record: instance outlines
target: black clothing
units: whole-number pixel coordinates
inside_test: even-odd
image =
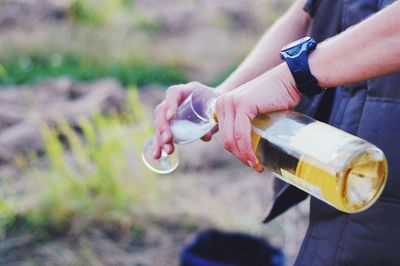
[[[387,185],[380,199],[370,208],[363,212],[355,214],[347,214],[339,211],[315,198],[311,198],[310,215],[310,224],[295,265],[395,265],[400,265],[400,251],[397,243],[400,239],[400,125],[397,121],[400,117],[400,74],[393,74],[378,78],[328,90],[333,91],[337,89],[337,93],[321,94],[315,97],[303,99],[297,110],[323,120],[336,127],[367,140],[382,149],[387,156],[389,168],[389,173]],[[380,10],[395,1],[391,0],[309,0],[304,8],[313,18],[311,36],[320,42],[341,32]],[[303,199],[307,196],[293,189],[281,191],[275,203],[269,220],[278,215],[294,204],[292,200],[288,202],[287,198]],[[332,97],[336,97],[334,105]]]

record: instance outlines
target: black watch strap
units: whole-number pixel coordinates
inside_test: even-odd
[[[313,96],[319,94],[324,90],[318,85],[318,82],[312,74],[309,67],[308,60],[308,51],[303,51],[296,59],[290,58],[286,58],[286,62],[294,78],[297,87],[300,92],[305,95],[309,96]]]

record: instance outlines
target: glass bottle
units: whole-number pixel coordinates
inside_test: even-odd
[[[387,162],[383,152],[371,143],[300,113],[288,111],[258,116],[252,123],[252,138],[253,148],[259,161],[278,178],[299,188],[340,210],[349,213],[361,212],[371,206],[378,198],[382,192],[387,179]]]

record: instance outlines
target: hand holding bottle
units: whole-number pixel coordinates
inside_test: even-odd
[[[216,112],[218,119],[220,135],[225,148],[241,160],[244,164],[253,168],[260,173],[264,169],[258,162],[252,147],[251,132],[251,121],[258,115],[278,111],[292,109],[298,104],[301,98],[300,92],[296,89],[294,80],[286,64],[282,64],[277,67],[269,71],[255,79],[243,85],[236,89],[222,95],[218,99],[216,103]]]
[[[275,176],[303,190],[340,210],[350,213],[359,212],[371,206],[383,191],[387,178],[387,164],[383,151],[364,140],[306,116],[295,112],[275,112],[291,109],[299,102],[301,95],[293,85],[290,75],[285,78],[285,68],[281,65],[257,79],[223,95],[218,95],[215,91],[196,83],[181,85],[169,90],[166,100],[159,107],[156,114],[167,124],[165,128],[158,127],[158,138],[169,130],[175,144],[187,144],[199,139],[219,124],[222,139],[226,148],[248,165],[261,172],[265,166]],[[145,142],[142,155],[144,163],[153,171],[160,174],[169,174],[177,168],[179,161],[176,156],[166,154],[166,143],[162,149],[160,159],[154,159],[152,153],[155,141],[154,136]],[[189,91],[189,95],[184,95]]]

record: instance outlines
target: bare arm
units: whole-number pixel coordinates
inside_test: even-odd
[[[249,81],[259,76],[280,63],[279,52],[282,46],[307,34],[311,19],[309,15],[302,9],[307,0],[296,0],[292,6],[264,35],[258,44],[234,73],[216,89],[222,93],[232,90]],[[165,100],[155,109],[155,119],[154,123],[156,131],[156,135],[154,148],[154,157],[159,159],[162,149],[168,153],[172,153],[174,149],[172,132],[169,127],[169,124],[175,115],[178,106],[194,89],[207,87],[199,83],[191,83],[173,86],[167,90]],[[203,137],[203,140],[209,140],[212,134],[210,133]]]
[[[334,87],[359,81],[366,80],[400,71],[400,22],[399,18],[400,12],[400,2],[396,2],[378,13],[333,38],[321,43],[309,58],[310,69],[322,87]],[[282,63],[269,71],[218,98],[216,105],[216,109],[219,121],[220,135],[226,149],[230,151],[243,162],[259,171],[263,170],[258,164],[251,143],[251,121],[259,114],[289,109],[294,107],[299,103],[301,95],[297,89],[293,78],[286,64]]]
[[[369,79],[388,74],[400,71],[400,2],[396,2],[388,7],[355,26],[349,29],[333,38],[321,43],[315,51],[310,56],[309,62],[311,71],[322,87],[333,87]]]
[[[217,89],[221,92],[225,92],[234,89],[247,82],[257,77],[268,70],[278,65],[281,61],[279,54],[281,48],[288,43],[305,36],[308,32],[311,20],[310,16],[302,9],[306,2],[305,0],[296,0],[289,10],[267,31],[257,45],[240,65]]]

